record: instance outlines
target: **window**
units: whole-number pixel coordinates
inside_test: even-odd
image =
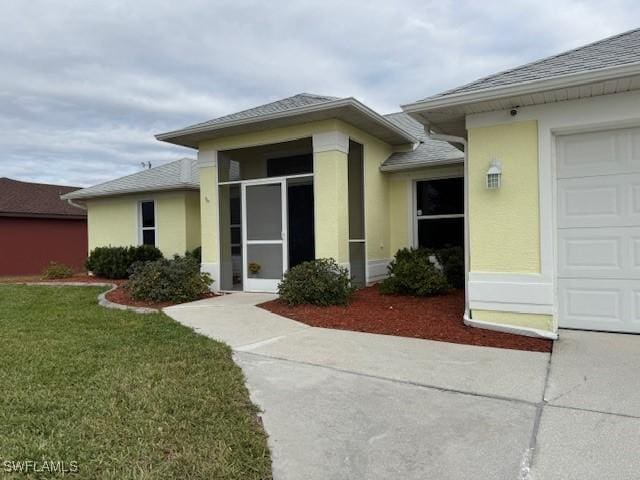
[[[140,243],[143,245],[149,245],[156,246],[156,228],[155,201],[141,201],[140,204],[139,220],[140,218]]]
[[[454,246],[464,247],[464,181],[462,177],[441,179],[416,182],[416,218],[415,222],[417,246],[435,249]]]
[[[305,154],[303,155],[297,155],[293,156],[267,159],[267,177],[281,176],[313,173],[313,154]]]

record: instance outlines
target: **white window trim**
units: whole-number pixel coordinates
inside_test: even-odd
[[[158,219],[157,200],[150,198],[152,199],[145,199],[139,200],[137,204],[138,230],[138,245],[143,245],[143,231],[149,230],[153,230],[155,232],[154,239],[154,246],[158,248],[158,241],[159,237],[158,230]],[[143,227],[142,220],[142,203],[152,202],[154,207],[154,227]]]
[[[463,207],[463,213],[459,214],[447,214],[425,215],[418,215],[417,203],[417,183],[427,181],[460,178],[464,180],[464,175],[454,174],[456,175],[448,175],[414,179],[412,183],[411,193],[412,197],[412,210],[413,242],[412,244],[414,248],[418,248],[419,244],[418,239],[418,224],[419,220],[433,220],[451,218],[465,218]]]

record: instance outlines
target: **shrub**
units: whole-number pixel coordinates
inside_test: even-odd
[[[91,251],[86,263],[86,268],[98,276],[113,279],[120,279],[129,277],[131,266],[138,262],[145,262],[157,260],[163,257],[159,249],[153,246],[145,245],[140,246],[120,247],[98,247]]]
[[[72,277],[74,272],[70,267],[64,264],[53,261],[43,270],[42,275],[45,279],[59,279]]]
[[[302,263],[290,269],[278,286],[278,292],[281,299],[290,305],[309,304],[322,306],[337,305],[343,305],[347,303],[355,289],[351,284],[348,269],[339,266],[334,259],[319,259]]]
[[[200,264],[201,262],[202,255],[201,251],[201,247],[196,247],[195,249],[185,252],[185,257],[190,257],[194,259]]]
[[[440,249],[435,251],[436,258],[443,268],[443,272],[450,287],[459,289],[464,288],[465,282],[465,266],[464,249],[461,247],[450,247],[448,248]]]
[[[148,262],[137,262],[132,269],[132,273],[126,286],[133,298],[139,300],[144,300],[156,302],[163,302],[168,301],[177,303],[195,300],[209,291],[212,280],[209,274],[200,272],[200,264],[192,257],[181,257],[176,255],[173,259],[160,259]]]
[[[426,249],[405,249],[398,250],[388,269],[390,276],[380,284],[380,292],[384,294],[405,294],[419,296],[431,296],[441,294],[447,291],[450,287],[444,274],[431,260],[433,253]]]

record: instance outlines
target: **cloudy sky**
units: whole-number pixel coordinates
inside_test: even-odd
[[[157,165],[184,156],[194,156],[196,152],[157,142],[152,135],[302,92],[355,97],[384,114],[399,110],[398,106],[495,72],[639,26],[640,20],[636,1],[574,1],[552,0],[512,1],[383,0],[259,1],[185,0],[72,1],[0,0],[0,176],[33,181],[87,186],[139,170],[142,161]]]

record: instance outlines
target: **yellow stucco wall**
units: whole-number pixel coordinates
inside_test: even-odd
[[[187,249],[192,249],[200,244],[193,239],[199,237],[199,223],[195,226],[187,219],[193,219],[199,209],[198,192],[150,192],[145,194],[129,195],[91,200],[87,201],[89,250],[99,246],[127,246],[139,244],[138,225],[138,203],[143,200],[154,200],[156,204],[156,240],[158,247],[166,257],[176,254],[183,255]],[[195,233],[189,229],[196,229]]]
[[[186,247],[188,250],[192,250],[197,247],[201,246],[201,236],[200,201],[200,196],[199,192],[188,192],[185,198],[186,226]]]
[[[217,177],[218,179],[217,167],[213,166],[200,167],[199,175],[200,177],[200,213],[202,260],[203,263],[219,263],[220,252],[219,243],[219,218]]]
[[[315,212],[315,252],[317,258],[333,258],[339,263],[345,263],[349,262],[348,239],[347,154],[339,151],[327,151],[314,154],[314,190]]]
[[[500,324],[525,327],[551,331],[553,328],[553,317],[550,315],[532,314],[497,311],[478,310],[474,308],[472,315],[473,320],[477,320]]]
[[[399,249],[413,246],[413,223],[414,201],[413,185],[414,181],[442,178],[461,177],[464,173],[463,165],[447,165],[403,171],[392,173],[388,173],[390,189],[390,200],[388,204],[388,216],[390,220],[390,247],[392,257]]]
[[[472,272],[535,273],[540,272],[539,196],[538,185],[538,138],[536,121],[514,123],[469,129],[469,185],[470,259]],[[500,160],[502,164],[502,187],[496,190],[486,190],[485,185],[485,176],[492,159]]]

